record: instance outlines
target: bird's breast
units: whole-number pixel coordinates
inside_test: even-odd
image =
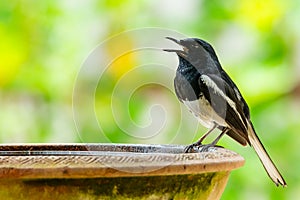
[[[178,71],[174,80],[174,84],[175,90],[177,97],[181,100],[187,100],[191,101],[196,100],[199,98],[200,94],[200,88],[198,80],[199,80],[200,76],[201,75],[197,72],[195,72],[192,70],[188,71],[185,71],[185,73]]]

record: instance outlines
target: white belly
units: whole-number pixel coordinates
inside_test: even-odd
[[[191,101],[182,101],[195,116],[199,121],[201,124],[207,128],[211,128],[216,124],[226,127],[228,125],[227,124],[224,119],[217,114],[209,104],[209,103],[202,95],[199,100]]]

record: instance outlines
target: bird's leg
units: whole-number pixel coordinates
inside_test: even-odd
[[[205,145],[202,146],[200,150],[200,152],[202,152],[209,151],[207,150],[211,147],[217,146],[216,145],[223,135],[228,131],[229,131],[229,128],[225,127],[227,128],[224,128],[220,134],[212,143]]]
[[[192,149],[194,148],[192,147],[197,147],[198,145],[198,147],[202,145],[202,141],[217,127],[216,123],[212,128],[205,133],[198,141],[192,144],[187,146],[184,150],[185,153],[187,153]]]

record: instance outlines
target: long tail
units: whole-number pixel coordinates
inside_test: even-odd
[[[284,179],[278,170],[268,154],[265,149],[263,145],[255,132],[254,128],[251,122],[249,120],[248,125],[248,135],[250,142],[259,158],[269,176],[272,180],[277,186],[282,185],[283,187],[287,186],[287,185]]]

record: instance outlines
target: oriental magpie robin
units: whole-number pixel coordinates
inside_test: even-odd
[[[171,52],[175,52],[179,58],[179,65],[176,72],[176,76],[174,80],[175,93],[179,100],[186,105],[191,112],[195,115],[202,125],[209,129],[207,133],[202,136],[197,142],[190,145],[186,148],[186,153],[195,147],[205,147],[214,146],[225,133],[244,146],[248,144],[253,147],[269,176],[276,185],[286,186],[286,182],[274,164],[257,135],[251,122],[249,108],[236,85],[222,68],[215,52],[211,45],[203,40],[195,38],[190,38],[179,40],[169,37],[166,38],[178,44],[183,48],[182,50],[170,49],[164,49],[164,51]],[[202,141],[216,128],[221,130],[221,134],[209,145],[202,145]]]

